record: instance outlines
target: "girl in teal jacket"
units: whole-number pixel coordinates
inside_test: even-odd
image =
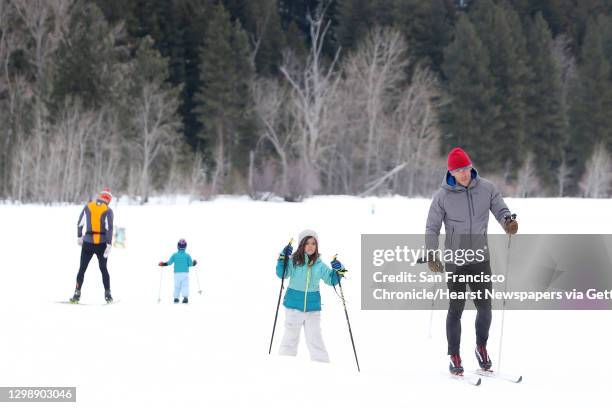
[[[322,338],[320,324],[321,298],[319,290],[319,280],[331,286],[336,285],[346,271],[338,260],[333,259],[331,269],[319,259],[317,233],[311,230],[306,230],[299,234],[299,244],[296,253],[291,257],[293,249],[290,244],[284,248],[277,262],[276,273],[278,277],[282,279],[285,262],[287,262],[284,277],[289,279],[289,284],[283,301],[286,311],[285,332],[280,348],[280,355],[296,356],[302,325],[304,328],[306,341],[312,361],[329,362],[329,357]]]
[[[186,251],[187,244],[184,239],[180,239],[177,245],[178,251],[172,255],[167,262],[158,262],[160,267],[168,266],[174,264],[174,304],[179,303],[179,298],[182,293],[183,299],[183,303],[188,303],[189,289],[189,267],[196,266],[197,261],[192,259],[190,255]]]

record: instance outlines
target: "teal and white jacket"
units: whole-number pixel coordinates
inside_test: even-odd
[[[291,258],[288,260],[285,274],[285,278],[289,278],[289,283],[288,288],[285,294],[283,305],[288,308],[308,312],[321,310],[321,298],[319,290],[319,281],[322,280],[327,284],[331,286],[338,284],[339,280],[338,276],[335,271],[322,262],[319,257],[313,265],[309,265],[308,256],[305,254],[306,262],[302,265],[296,266]],[[282,278],[284,261],[279,258],[276,268],[276,273],[279,278]]]

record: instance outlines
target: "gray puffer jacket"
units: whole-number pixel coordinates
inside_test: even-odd
[[[487,236],[489,214],[490,210],[500,224],[504,225],[504,217],[511,214],[497,188],[489,181],[478,176],[476,169],[472,169],[471,174],[472,180],[467,188],[457,183],[454,177],[448,171],[440,189],[434,195],[429,212],[426,227],[426,249],[438,249],[438,239],[442,223],[445,227],[445,248],[454,250],[461,249],[484,250],[485,261],[489,259]]]

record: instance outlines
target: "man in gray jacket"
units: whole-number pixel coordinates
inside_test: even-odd
[[[442,223],[445,227],[445,247],[444,258],[446,271],[459,279],[448,279],[447,284],[450,292],[466,293],[466,282],[470,277],[491,275],[487,238],[487,233],[490,210],[507,234],[515,234],[518,229],[517,221],[510,217],[511,213],[498,190],[491,182],[479,176],[466,152],[456,146],[448,155],[448,170],[440,189],[434,195],[429,212],[426,227],[426,248],[429,254],[438,249],[438,239]],[[492,315],[491,308],[491,301],[484,296],[485,290],[492,290],[491,280],[480,279],[481,282],[469,282],[471,292],[479,292],[483,297],[474,301],[477,310],[476,325],[476,356],[482,369],[490,369],[492,364],[486,349]],[[460,355],[461,317],[465,304],[465,299],[450,299],[446,323],[448,350],[451,360],[449,368],[452,374],[462,375],[463,371]],[[432,272],[442,272],[444,268],[439,257],[428,257],[428,266]],[[478,254],[472,262],[458,259],[460,254],[465,254],[469,251]]]

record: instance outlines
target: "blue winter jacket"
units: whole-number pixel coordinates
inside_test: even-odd
[[[188,253],[186,253],[184,249],[180,249],[171,256],[167,263],[168,266],[174,264],[174,273],[188,272],[190,267],[194,265],[192,259]]]
[[[319,281],[322,280],[330,286],[338,284],[339,280],[336,272],[323,263],[319,258],[313,265],[308,265],[308,256],[305,254],[306,262],[302,265],[296,266],[291,258],[288,260],[285,274],[285,278],[289,278],[289,283],[288,288],[285,294],[283,305],[288,308],[299,310],[304,312],[317,311],[321,311],[321,298],[319,290]],[[283,267],[284,261],[280,258],[277,263],[276,272],[277,276],[281,278],[283,274]]]

